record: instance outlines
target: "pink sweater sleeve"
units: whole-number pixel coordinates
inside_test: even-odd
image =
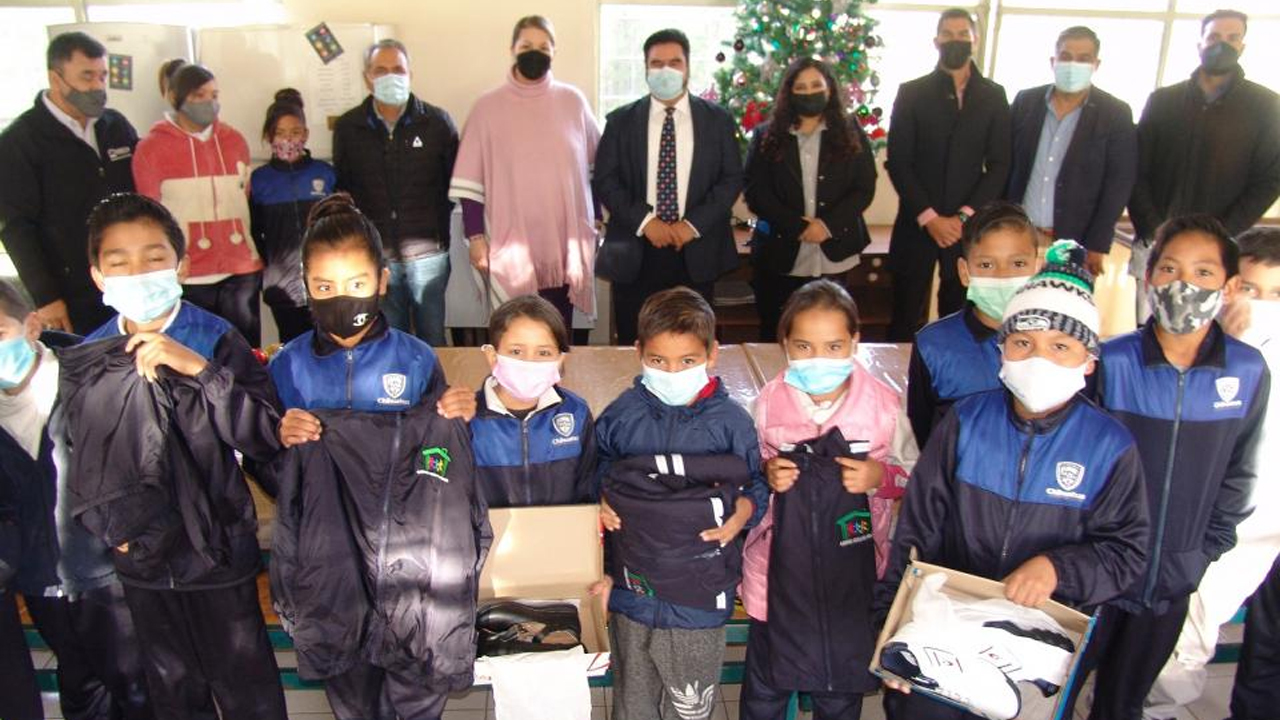
[[[158,162],[155,136],[148,135],[137,144],[132,162],[132,169],[136,191],[156,201],[160,201],[160,185],[163,179]]]

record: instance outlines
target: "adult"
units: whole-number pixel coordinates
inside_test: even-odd
[[[828,277],[843,285],[843,275],[859,263],[859,253],[870,241],[862,214],[874,198],[876,179],[874,153],[858,122],[847,112],[844,98],[828,64],[816,58],[802,58],[791,62],[778,89],[771,120],[756,129],[746,163],[745,198],[758,219],[754,241],[754,291],[761,324],[760,342],[775,342],[783,307],[793,292],[816,277]]]
[[[628,345],[635,342],[639,310],[648,296],[675,286],[691,287],[711,303],[714,281],[739,263],[731,225],[731,211],[742,187],[743,170],[733,119],[721,106],[688,93],[690,46],[685,33],[669,28],[648,36],[643,47],[650,94],[609,114],[602,138],[593,179],[594,192],[611,214],[602,251],[610,258],[607,278],[613,281],[613,300],[618,343]]]
[[[386,38],[372,45],[364,55],[364,80],[371,94],[359,105],[345,113],[334,126],[333,161],[337,175],[337,188],[350,193],[359,209],[373,221],[382,238],[390,279],[383,311],[391,325],[437,346],[445,344],[445,294],[449,276],[450,215],[454,206],[447,195],[458,147],[458,132],[448,112],[421,99],[410,90],[412,78],[409,53],[401,41]]]
[[[1213,214],[1233,236],[1253,226],[1280,195],[1280,100],[1274,91],[1246,79],[1239,60],[1244,51],[1248,16],[1235,10],[1218,10],[1202,18],[1199,48],[1201,63],[1188,80],[1152,92],[1137,125],[1139,153],[1138,174],[1128,209],[1136,234],[1130,271],[1140,280],[1145,274],[1146,260],[1157,226],[1172,217],[1196,213]],[[1139,322],[1147,316],[1145,293],[1137,293]]]
[[[1103,261],[1110,251],[1116,224],[1132,192],[1136,172],[1137,146],[1131,111],[1126,103],[1092,85],[1092,78],[1100,64],[1100,40],[1091,28],[1073,25],[1060,33],[1050,65],[1054,73],[1054,83],[1020,91],[1011,106],[1012,164],[1005,198],[1023,205],[1032,221],[1048,239],[1075,239],[1087,249],[1087,269],[1096,277],[1103,273]]]
[[[958,278],[961,226],[980,206],[1000,197],[1006,183],[1010,161],[1010,115],[1005,91],[1001,86],[982,76],[972,58],[981,39],[976,22],[966,9],[951,8],[940,15],[933,43],[940,57],[935,71],[901,85],[892,111],[886,168],[899,197],[899,208],[891,236],[889,267],[893,275],[893,313],[887,333],[889,341],[908,342],[923,322],[936,266],[941,277],[936,306],[940,317],[957,311],[964,306],[965,289]]]
[[[157,74],[158,86],[161,97],[167,101],[171,81],[174,75],[187,61],[183,58],[172,58],[163,62],[160,66]]]
[[[247,141],[237,129],[220,121],[219,85],[211,70],[189,63],[177,69],[170,80],[168,99],[172,110],[152,126],[147,136],[139,142],[133,168],[138,192],[162,203],[179,223],[187,238],[190,274],[184,282],[184,297],[189,301],[229,321],[253,348],[260,344],[260,291],[262,262],[250,231],[249,188],[250,156]]]
[[[597,237],[589,177],[601,134],[585,96],[576,87],[554,80],[551,70],[556,49],[555,32],[550,20],[534,14],[518,20],[512,32],[510,50],[512,64],[502,85],[478,98],[468,117],[449,194],[461,202],[472,267],[484,277],[493,308],[512,297],[535,293],[553,303],[571,329],[575,307],[588,315],[595,315],[594,264]]]
[[[50,43],[46,52],[49,88],[38,95],[33,106],[12,122],[0,136],[0,237],[37,309],[40,320],[48,328],[86,334],[111,317],[89,275],[86,218],[97,202],[112,193],[133,191],[132,159],[137,140],[136,132],[123,115],[106,107],[106,47],[82,32],[58,34]]]

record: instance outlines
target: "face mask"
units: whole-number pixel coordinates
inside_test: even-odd
[[[1090,63],[1068,62],[1059,61],[1054,64],[1055,78],[1055,85],[1057,89],[1065,93],[1074,93],[1081,92],[1090,87],[1094,66]]]
[[[292,163],[303,157],[305,149],[305,143],[300,140],[273,140],[271,145],[274,157],[288,163]]]
[[[559,361],[546,361],[542,362],[522,360],[504,355],[497,355],[497,361],[492,373],[499,384],[519,400],[526,401],[537,400],[561,379]]]
[[[822,114],[828,103],[828,96],[822,92],[816,93],[792,93],[790,97],[791,104],[797,114],[802,117],[814,117]]]
[[[691,403],[709,382],[706,363],[678,372],[668,372],[647,366],[643,368],[642,384],[665,404],[672,406],[685,406]]]
[[[217,118],[220,111],[220,103],[214,99],[209,101],[189,101],[182,104],[181,112],[197,125],[203,128],[212,124]]]
[[[128,276],[104,276],[103,304],[113,308],[127,319],[140,324],[148,323],[168,313],[182,296],[182,288],[175,268]]]
[[[1218,314],[1223,302],[1222,290],[1209,290],[1179,280],[1160,286],[1151,286],[1148,290],[1148,302],[1157,321],[1164,330],[1173,334],[1188,334],[1197,331],[1215,318]]]
[[[648,69],[646,76],[646,82],[653,96],[660,101],[670,101],[676,99],[683,93],[685,78],[683,73],[670,67],[665,67],[658,69]]]
[[[819,357],[796,360],[789,360],[784,379],[786,383],[810,395],[822,395],[834,391],[848,380],[854,368],[854,360],[851,356],[846,358],[827,358]]]
[[[1223,75],[1234,71],[1238,65],[1239,53],[1232,45],[1224,42],[1219,42],[1201,50],[1201,67],[1209,75]]]
[[[1250,299],[1250,325],[1242,334],[1240,339],[1245,342],[1258,348],[1271,343],[1280,337],[1280,301],[1273,301]]]
[[[979,277],[970,275],[966,298],[975,305],[978,310],[988,317],[997,321],[1002,320],[1007,306],[1016,292],[1031,279],[1032,275],[1006,278]]]
[[[517,55],[516,60],[518,70],[523,77],[534,81],[542,79],[550,69],[552,58],[547,54],[537,50],[527,50]]]
[[[69,91],[63,95],[64,99],[85,117],[94,118],[100,117],[105,111],[107,100],[106,90],[98,89],[83,91],[72,87],[68,84]],[[62,82],[66,83],[64,77]]]
[[[315,324],[320,331],[344,340],[353,337],[371,325],[378,316],[379,297],[375,295],[367,297],[356,297],[343,295],[322,299],[310,299],[310,308]]]
[[[1033,413],[1042,413],[1064,404],[1085,386],[1085,370],[1087,362],[1078,367],[1064,367],[1042,357],[1033,357],[1019,361],[1003,360],[999,376],[1004,384],[1026,409]]]
[[[393,106],[401,106],[407,104],[410,93],[410,83],[407,75],[388,73],[373,80],[373,95],[376,100],[384,105]]]
[[[36,358],[36,353],[34,349],[25,337],[18,337],[0,342],[0,389],[10,389],[18,386],[25,380]]]
[[[951,70],[958,70],[970,61],[972,50],[972,42],[963,40],[956,40],[943,43],[939,49],[940,61],[944,68]]]

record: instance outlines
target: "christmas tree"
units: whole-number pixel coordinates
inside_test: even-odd
[[[883,110],[872,102],[881,78],[872,68],[874,50],[882,45],[882,40],[875,32],[876,22],[862,10],[875,0],[766,0],[757,2],[739,2],[737,9],[737,38],[724,41],[725,50],[715,56],[722,66],[716,73],[716,88],[708,91],[707,98],[725,105],[737,122],[740,142],[745,143],[756,126],[767,119],[787,65],[795,58],[809,56],[822,58],[831,65],[851,112],[855,114],[877,149],[885,143],[886,133],[882,126]]]

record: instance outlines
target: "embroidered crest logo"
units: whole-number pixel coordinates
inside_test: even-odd
[[[1056,470],[1056,481],[1062,489],[1069,492],[1075,490],[1081,483],[1083,479],[1085,470],[1084,466],[1078,463],[1065,461],[1057,463]]]
[[[325,183],[323,178],[315,178],[311,180],[312,188],[312,195],[319,196],[325,195]]]
[[[561,413],[556,415],[552,419],[552,426],[559,435],[566,438],[573,434],[575,427],[575,421],[572,413]]]
[[[447,448],[438,447],[424,447],[419,451],[417,474],[428,475],[448,483],[447,472],[452,459]]]
[[[392,399],[399,399],[406,389],[407,379],[404,374],[396,373],[389,373],[382,376],[382,386],[387,395]]]
[[[870,539],[872,535],[871,513],[867,510],[853,510],[837,518],[836,523],[840,547],[856,544]]]
[[[1216,388],[1220,398],[1223,403],[1228,403],[1236,399],[1239,391],[1239,377],[1221,377],[1216,380]]]
[[[1018,317],[1014,320],[1014,330],[1020,332],[1045,331],[1051,328],[1051,320],[1045,316],[1032,314]]]

